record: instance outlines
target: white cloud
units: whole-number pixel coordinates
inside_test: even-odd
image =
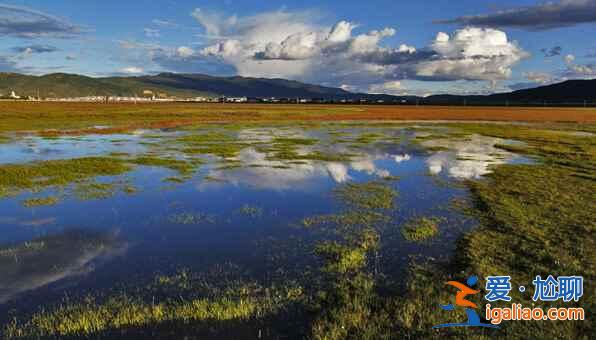
[[[144,28],[144,33],[146,37],[151,38],[159,38],[161,35],[159,30],[157,29],[148,28]]]
[[[190,48],[185,46],[182,46],[177,49],[177,54],[182,58],[188,58],[193,56],[195,52],[194,50]]]
[[[575,60],[575,56],[571,54],[569,54],[565,56],[564,59],[567,64],[570,64],[574,62]]]
[[[576,59],[574,55],[569,54],[564,57],[565,62],[567,65],[567,70],[564,72],[566,77],[571,78],[591,78],[596,76],[596,65],[589,64],[585,65],[577,64],[575,62]]]
[[[128,67],[121,69],[120,72],[128,74],[142,74],[144,71],[144,69],[139,67]]]
[[[442,31],[438,34],[431,47],[440,56],[435,60],[423,61],[416,66],[416,74],[421,77],[449,80],[463,79],[470,80],[487,80],[492,81],[509,79],[512,71],[511,67],[530,55],[513,42],[509,41],[505,32],[496,29],[467,27],[455,31],[451,37]]]
[[[134,43],[136,49],[144,51],[150,60],[166,70],[189,72],[205,72],[219,74],[274,78],[284,78],[350,89],[392,94],[405,94],[404,80],[425,81],[482,80],[489,81],[494,87],[494,82],[507,79],[511,76],[513,66],[529,55],[514,42],[510,41],[505,33],[499,30],[469,27],[458,30],[451,34],[440,32],[430,46],[419,48],[401,42],[393,46],[385,45],[385,39],[397,35],[396,29],[390,27],[358,33],[356,24],[342,20],[331,26],[320,25],[315,12],[304,11],[292,12],[281,10],[246,16],[227,16],[220,13],[197,9],[191,14],[205,31],[203,44],[194,49],[187,47],[168,47]]]
[[[401,82],[396,80],[394,81],[390,81],[380,84],[374,84],[369,87],[369,93],[378,94],[393,94],[397,95],[403,93],[404,89]]]
[[[551,74],[540,72],[524,72],[523,75],[526,79],[532,82],[540,84],[547,84],[552,82],[553,78]]]

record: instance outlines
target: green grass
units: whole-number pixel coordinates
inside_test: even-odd
[[[353,206],[360,209],[389,209],[394,205],[394,200],[397,196],[397,192],[391,188],[391,187],[380,182],[370,182],[366,183],[348,183],[336,189],[334,193],[336,197],[346,204]]]
[[[43,206],[52,206],[58,204],[60,201],[60,197],[52,196],[47,196],[49,197],[39,198],[35,198],[24,200],[22,203],[22,205],[29,208]]]
[[[22,164],[14,164],[0,165],[0,195],[3,193],[17,193],[24,190],[37,191],[47,187],[58,186],[67,186],[68,184],[94,178],[98,176],[113,176],[122,174],[131,170],[131,167],[123,162],[111,158],[97,157],[88,157],[65,160],[54,160]]]
[[[117,189],[116,185],[113,183],[95,183],[82,183],[78,184],[75,188],[74,193],[77,198],[81,200],[95,200],[106,199],[112,197],[115,193]]]
[[[298,145],[309,146],[317,144],[320,140],[313,138],[295,138],[279,137],[275,137],[272,141],[273,144],[280,146],[282,145],[287,146]]]
[[[146,328],[153,331],[161,325],[165,325],[169,329],[176,331],[183,327],[194,327],[197,332],[196,326],[203,322],[206,329],[226,321],[241,322],[255,319],[274,312],[283,305],[296,298],[288,294],[284,295],[278,294],[267,297],[255,296],[255,292],[247,292],[240,290],[237,296],[214,299],[199,298],[188,300],[172,300],[156,303],[148,303],[138,298],[121,295],[112,296],[102,303],[90,297],[78,303],[62,305],[51,312],[42,311],[36,314],[28,321],[21,323],[15,320],[4,329],[6,339],[15,339],[45,337],[62,337],[75,336],[80,337],[95,336],[117,330],[120,337],[132,330]]]
[[[421,218],[416,218],[409,221],[402,227],[402,234],[405,239],[409,241],[421,242],[432,238],[436,236],[439,232],[438,226],[442,219],[435,217],[419,217]]]
[[[200,275],[186,270],[181,270],[172,275],[156,275],[153,282],[132,294],[121,291],[110,291],[107,296],[100,298],[89,296],[78,298],[65,298],[63,302],[50,309],[42,309],[26,320],[15,319],[4,328],[4,336],[8,339],[44,338],[62,338],[66,337],[79,338],[97,337],[102,338],[136,336],[151,334],[158,337],[170,337],[174,334],[197,333],[207,334],[215,329],[223,327],[231,329],[238,328],[238,336],[244,333],[247,324],[261,323],[267,318],[287,309],[291,305],[304,299],[302,286],[288,283],[282,287],[276,285],[264,287],[254,282],[242,280],[236,271],[231,268],[221,276]],[[169,292],[173,292],[171,297],[162,297]]]
[[[197,167],[197,162],[191,162],[182,160],[163,158],[148,156],[141,156],[127,161],[134,164],[146,166],[167,168],[178,172],[183,175],[188,175],[193,174]]]

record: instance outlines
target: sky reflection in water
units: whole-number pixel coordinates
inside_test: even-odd
[[[399,192],[394,220],[396,226],[415,216],[435,215],[447,218],[437,239],[422,244],[407,242],[400,237],[394,237],[381,255],[384,269],[396,271],[404,269],[411,255],[445,256],[452,250],[457,237],[474,223],[447,207],[452,199],[467,196],[464,188],[442,185],[437,180],[448,182],[479,177],[488,173],[492,165],[524,160],[511,153],[494,147],[503,140],[478,136],[461,139],[424,141],[424,146],[449,148],[445,151],[429,152],[412,142],[417,132],[402,127],[380,129],[384,134],[393,138],[355,147],[349,142],[333,142],[326,128],[306,130],[295,128],[253,128],[236,131],[236,140],[269,143],[276,137],[308,138],[314,137],[322,141],[314,145],[299,145],[296,150],[302,154],[321,149],[330,154],[352,154],[351,160],[330,162],[309,160],[296,161],[274,160],[254,146],[245,147],[233,160],[237,167],[225,169],[213,157],[183,184],[166,184],[161,179],[174,174],[170,169],[141,166],[122,177],[141,190],[133,195],[117,193],[110,198],[84,201],[68,196],[57,206],[26,208],[20,204],[30,193],[0,200],[0,244],[16,246],[46,237],[63,238],[67,243],[70,236],[84,234],[71,246],[42,251],[43,261],[27,252],[15,261],[14,254],[0,254],[3,274],[0,279],[0,309],[27,303],[33,305],[59,299],[63,294],[110,287],[120,282],[145,281],[157,273],[170,273],[182,267],[202,271],[214,265],[229,262],[239,265],[260,280],[283,266],[287,273],[300,272],[300,266],[313,255],[292,249],[288,239],[309,236],[295,225],[304,217],[337,212],[343,208],[330,194],[334,187],[350,181],[359,182],[399,177],[399,180],[385,181]],[[144,153],[154,147],[142,136],[148,133],[166,138],[179,135],[183,132],[142,131],[134,135],[72,137],[47,140],[31,136],[0,147],[1,163],[23,163],[32,161],[106,155],[112,152]],[[369,129],[347,128],[339,131],[348,136],[369,132]],[[262,212],[256,216],[243,215],[241,207],[249,205]],[[181,158],[186,157],[175,150],[160,151]],[[279,244],[290,246],[279,255]],[[191,224],[180,223],[189,219]],[[46,242],[46,246],[59,243]]]

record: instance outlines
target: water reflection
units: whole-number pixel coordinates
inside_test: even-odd
[[[450,177],[458,179],[471,179],[478,178],[489,173],[492,166],[508,163],[520,158],[517,155],[502,149],[495,147],[495,145],[507,143],[503,139],[488,137],[477,135],[473,135],[463,140],[443,139],[430,140],[423,142],[424,146],[432,148],[446,148],[447,150],[433,153],[426,161],[430,173],[434,175],[443,173]]]
[[[0,247],[0,303],[3,303],[26,291],[34,290],[65,278],[84,274],[92,271],[97,263],[110,257],[123,252],[125,248],[125,244],[118,242],[116,233],[104,234],[99,234],[86,231],[68,231],[61,234],[37,239],[17,245]]]
[[[345,162],[333,161],[297,160],[282,160],[271,157],[271,153],[254,147],[244,148],[234,160],[239,164],[233,169],[221,169],[214,167],[208,172],[208,177],[219,182],[224,182],[236,185],[248,185],[259,188],[280,190],[294,188],[313,180],[329,177],[336,183],[343,183],[352,179],[351,173],[356,172],[379,178],[392,176],[391,171],[379,165],[379,161],[388,160],[393,160],[398,163],[410,160],[411,156],[407,154],[395,154],[387,153],[373,147],[356,151],[349,147],[338,144],[329,143],[325,136],[317,135],[313,136],[298,130],[287,129],[278,131],[253,129],[239,131],[238,138],[240,142],[257,142],[265,144],[270,143],[276,138],[316,138],[322,141],[316,145],[299,145],[294,148],[299,155],[305,155],[313,152],[320,151],[332,155],[350,154],[350,160]]]
[[[98,185],[123,181],[138,189],[88,200],[65,194],[59,204],[30,209],[20,203],[34,193],[26,193],[0,200],[0,239],[4,242],[34,240],[16,246],[0,247],[0,305],[27,291],[39,290],[42,299],[49,299],[41,287],[85,273],[91,274],[76,280],[78,289],[86,290],[110,286],[124,277],[145,279],[156,273],[180,266],[200,269],[222,261],[244,264],[260,275],[267,256],[283,259],[282,250],[266,249],[272,238],[285,242],[297,231],[294,225],[305,217],[336,212],[337,204],[328,193],[338,185],[349,181],[364,182],[392,177],[401,180],[385,182],[400,192],[398,224],[412,216],[430,214],[451,217],[449,229],[441,230],[437,243],[420,245],[403,242],[398,230],[391,246],[392,268],[405,265],[412,254],[432,255],[445,254],[463,227],[455,227],[462,218],[452,212],[439,211],[437,207],[464,193],[464,189],[438,186],[428,173],[445,175],[453,179],[476,178],[490,172],[490,166],[515,160],[517,156],[494,146],[504,140],[477,136],[464,139],[440,139],[425,141],[424,145],[439,151],[429,153],[413,142],[405,129],[373,129],[351,127],[336,136],[325,128],[262,128],[218,130],[211,127],[207,130],[169,132],[159,131],[139,131],[130,135],[71,137],[46,140],[35,137],[1,146],[2,162],[21,163],[37,160],[60,159],[92,155],[106,155],[114,151],[172,159],[199,158],[203,161],[197,171],[166,185],[163,179],[177,174],[174,170],[154,165],[140,166],[121,176],[104,176]],[[197,142],[201,146],[228,142],[242,145],[235,157],[185,153],[185,146],[177,141],[179,135],[209,133],[213,130],[230,137]],[[55,233],[73,225],[101,231],[103,226],[119,226],[121,234],[99,234],[87,231]],[[136,244],[125,255],[98,270],[96,265],[124,251],[126,243]],[[246,205],[262,211],[257,219],[237,212]],[[211,223],[196,223],[203,216],[213,216]],[[300,155],[331,155],[315,160]],[[275,152],[286,151],[291,157],[279,157]],[[295,265],[296,261],[291,260],[278,265]],[[50,190],[39,197],[57,194]],[[291,141],[280,142],[281,138],[299,140]],[[172,219],[175,215],[192,218]],[[57,235],[39,239],[38,235]],[[303,258],[305,254],[297,253],[296,258]],[[37,152],[45,148],[53,152]],[[193,223],[173,223],[187,220]]]

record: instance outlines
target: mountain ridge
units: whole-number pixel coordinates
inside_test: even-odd
[[[0,73],[0,94],[7,96],[14,90],[16,95],[47,98],[81,97],[92,96],[140,96],[147,91],[157,94],[180,98],[209,97],[299,98],[333,100],[356,100],[364,98],[372,101],[397,102],[419,102],[427,104],[480,104],[518,102],[534,103],[545,102],[596,102],[596,79],[588,80],[568,80],[563,82],[509,92],[486,95],[434,95],[426,97],[406,96],[397,96],[382,94],[353,93],[340,88],[305,83],[279,78],[264,78],[235,76],[221,77],[204,74],[172,73],[165,72],[154,75],[132,76],[93,77],[67,73],[54,73],[38,76],[15,73]]]

